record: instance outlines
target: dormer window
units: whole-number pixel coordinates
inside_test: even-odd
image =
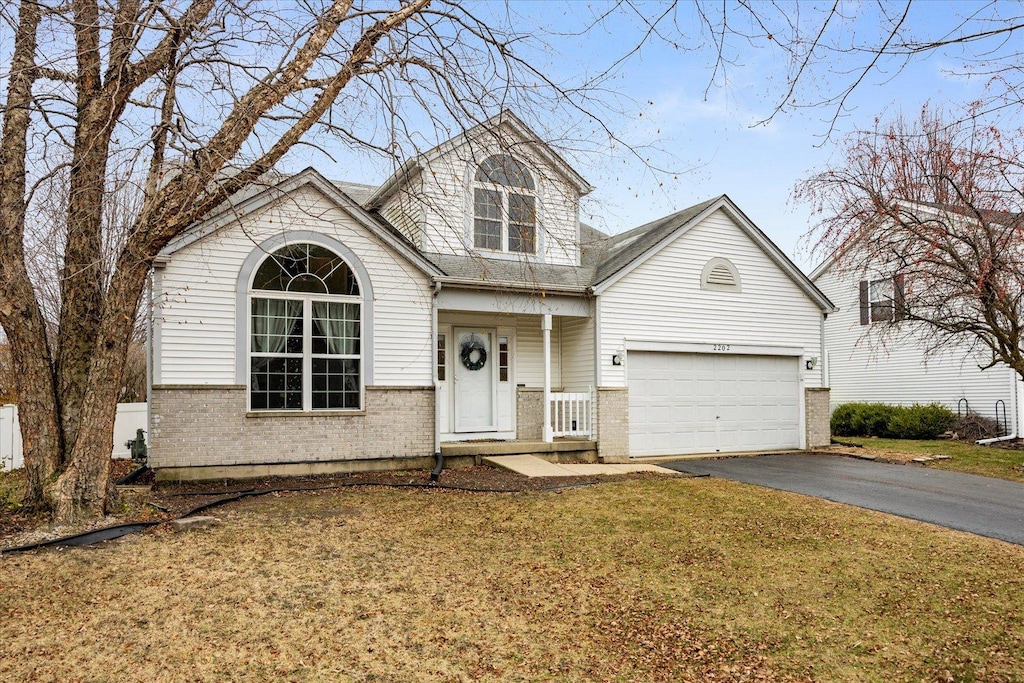
[[[536,254],[537,230],[535,184],[531,173],[522,163],[507,155],[494,155],[484,160],[477,168],[473,190],[474,206],[474,246],[478,249],[530,254]]]

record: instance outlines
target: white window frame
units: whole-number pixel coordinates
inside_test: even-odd
[[[868,324],[893,322],[896,317],[896,290],[895,277],[885,277],[868,280]],[[877,286],[882,287],[888,287],[888,297],[883,296],[877,299],[873,298],[873,289]],[[875,311],[888,308],[888,316],[875,320]]]
[[[246,364],[247,368],[246,397],[247,412],[260,413],[284,413],[293,414],[335,412],[355,413],[363,411],[365,404],[365,331],[363,297],[359,295],[337,295],[289,292],[253,289],[250,284],[246,313]],[[252,306],[253,299],[276,299],[302,302],[303,328],[302,353],[286,353],[252,352],[253,323]],[[277,357],[302,358],[303,397],[301,409],[275,408],[252,408],[252,361],[253,357]],[[314,301],[355,304],[359,309],[359,354],[312,354],[312,306]],[[314,357],[341,360],[359,359],[359,402],[356,408],[312,408],[312,366]],[[357,277],[357,285],[362,286]]]
[[[507,156],[517,162],[529,176],[535,188],[514,187],[491,182],[479,181],[476,177],[483,162],[475,164],[472,169],[469,195],[471,214],[471,243],[475,251],[515,255],[534,258],[540,253],[540,201],[537,189],[537,179],[528,166],[519,159],[511,155],[499,153],[485,157],[484,161],[493,156]],[[500,247],[496,249],[476,246],[476,193],[477,189],[497,192],[500,198]],[[513,251],[509,249],[511,195],[519,195],[533,198],[533,227],[534,231],[532,251]]]

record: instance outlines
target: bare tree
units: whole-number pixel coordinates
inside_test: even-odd
[[[820,252],[831,255],[837,268],[897,275],[892,328],[902,330],[908,325],[921,333],[929,352],[953,341],[991,352],[991,365],[1004,362],[1024,378],[1024,169],[1021,131],[1004,132],[978,121],[948,122],[942,115],[925,108],[917,121],[898,120],[852,136],[845,147],[845,158],[834,167],[816,174],[799,186],[797,196],[814,204],[823,219],[810,236]]]
[[[766,54],[776,69],[766,77],[764,95],[771,104],[762,123],[783,113],[806,109],[819,113],[832,133],[840,119],[849,113],[856,91],[892,80],[910,64],[941,57],[944,71],[955,78],[974,78],[987,85],[987,93],[979,105],[982,112],[994,112],[1006,107],[1020,108],[1024,101],[1024,51],[1020,37],[1024,32],[1024,12],[1020,3],[989,1],[972,3],[907,0],[876,0],[869,2],[782,0],[771,2],[749,2],[620,0],[594,19],[594,26],[621,34],[623,22],[631,20],[640,32],[634,52],[641,51],[645,43],[660,41],[679,51],[706,51],[711,63],[705,93],[716,87],[728,85],[749,64]]]
[[[8,46],[0,145],[0,324],[7,335],[19,402],[28,478],[27,502],[51,508],[59,520],[102,514],[111,491],[108,474],[114,412],[135,327],[135,314],[154,256],[197,219],[264,176],[292,148],[326,139],[400,156],[416,145],[408,121],[444,132],[479,121],[505,106],[541,112],[568,106],[580,113],[594,103],[578,91],[552,83],[519,54],[529,32],[493,26],[454,0],[396,0],[359,4],[351,0],[302,0],[291,4],[250,0],[27,0],[0,8],[0,43]],[[40,293],[38,257],[42,251],[52,254],[44,262],[60,269],[50,306]],[[64,220],[43,224],[38,208],[47,203],[56,206]],[[132,202],[113,201],[120,194],[134,198]]]

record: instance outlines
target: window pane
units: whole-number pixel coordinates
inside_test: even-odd
[[[312,306],[313,315],[312,340],[312,350],[313,354],[355,355],[360,353],[360,304],[313,301]]]
[[[344,260],[326,248],[311,244],[296,244],[283,247],[268,256],[256,271],[253,282],[253,289],[284,291],[324,293],[344,295],[359,295],[359,288],[354,276]]]
[[[532,253],[536,252],[536,224],[535,197],[510,193],[509,198],[509,241],[508,250],[513,252]]]
[[[444,334],[439,334],[437,338],[437,379],[440,381],[445,381],[446,373],[446,338]]]
[[[504,382],[508,381],[509,377],[509,346],[507,337],[499,337],[498,341],[499,349],[499,357],[498,361],[499,367],[499,381]]]
[[[312,409],[359,409],[360,392],[359,359],[342,359],[314,358],[312,362],[313,400]]]
[[[501,249],[501,208],[502,204],[501,193],[497,191],[487,190],[476,188],[474,192],[474,209],[475,213],[474,230],[474,244],[476,248],[495,249]]]
[[[507,155],[493,155],[482,162],[478,168],[476,180],[480,182],[490,182],[510,187],[518,187],[533,190],[534,186],[532,176],[525,166],[515,159]]]
[[[264,299],[254,298],[251,302],[252,323],[251,328],[251,351],[262,353],[301,353],[303,325],[302,316],[302,302],[292,300]]]
[[[255,357],[251,359],[250,374],[250,403],[253,410],[302,410],[302,358]]]

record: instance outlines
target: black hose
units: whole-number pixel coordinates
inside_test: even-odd
[[[520,493],[521,489],[487,489],[429,484],[405,483],[348,482],[308,487],[282,487],[270,489],[249,489],[240,491],[173,493],[167,496],[180,496],[225,495],[225,497],[197,506],[173,519],[182,519],[224,504],[249,497],[266,495],[275,493],[320,491],[332,489],[373,486],[395,488],[419,488],[481,493]],[[0,549],[0,555],[51,547],[85,546],[113,539],[173,520],[143,521],[125,523],[82,533],[21,546]],[[589,486],[600,483],[596,480],[572,484],[532,489],[531,492],[552,492]]]
[[[115,485],[127,485],[132,483],[149,470],[148,465],[141,465],[141,466],[117,480],[116,479]]]

